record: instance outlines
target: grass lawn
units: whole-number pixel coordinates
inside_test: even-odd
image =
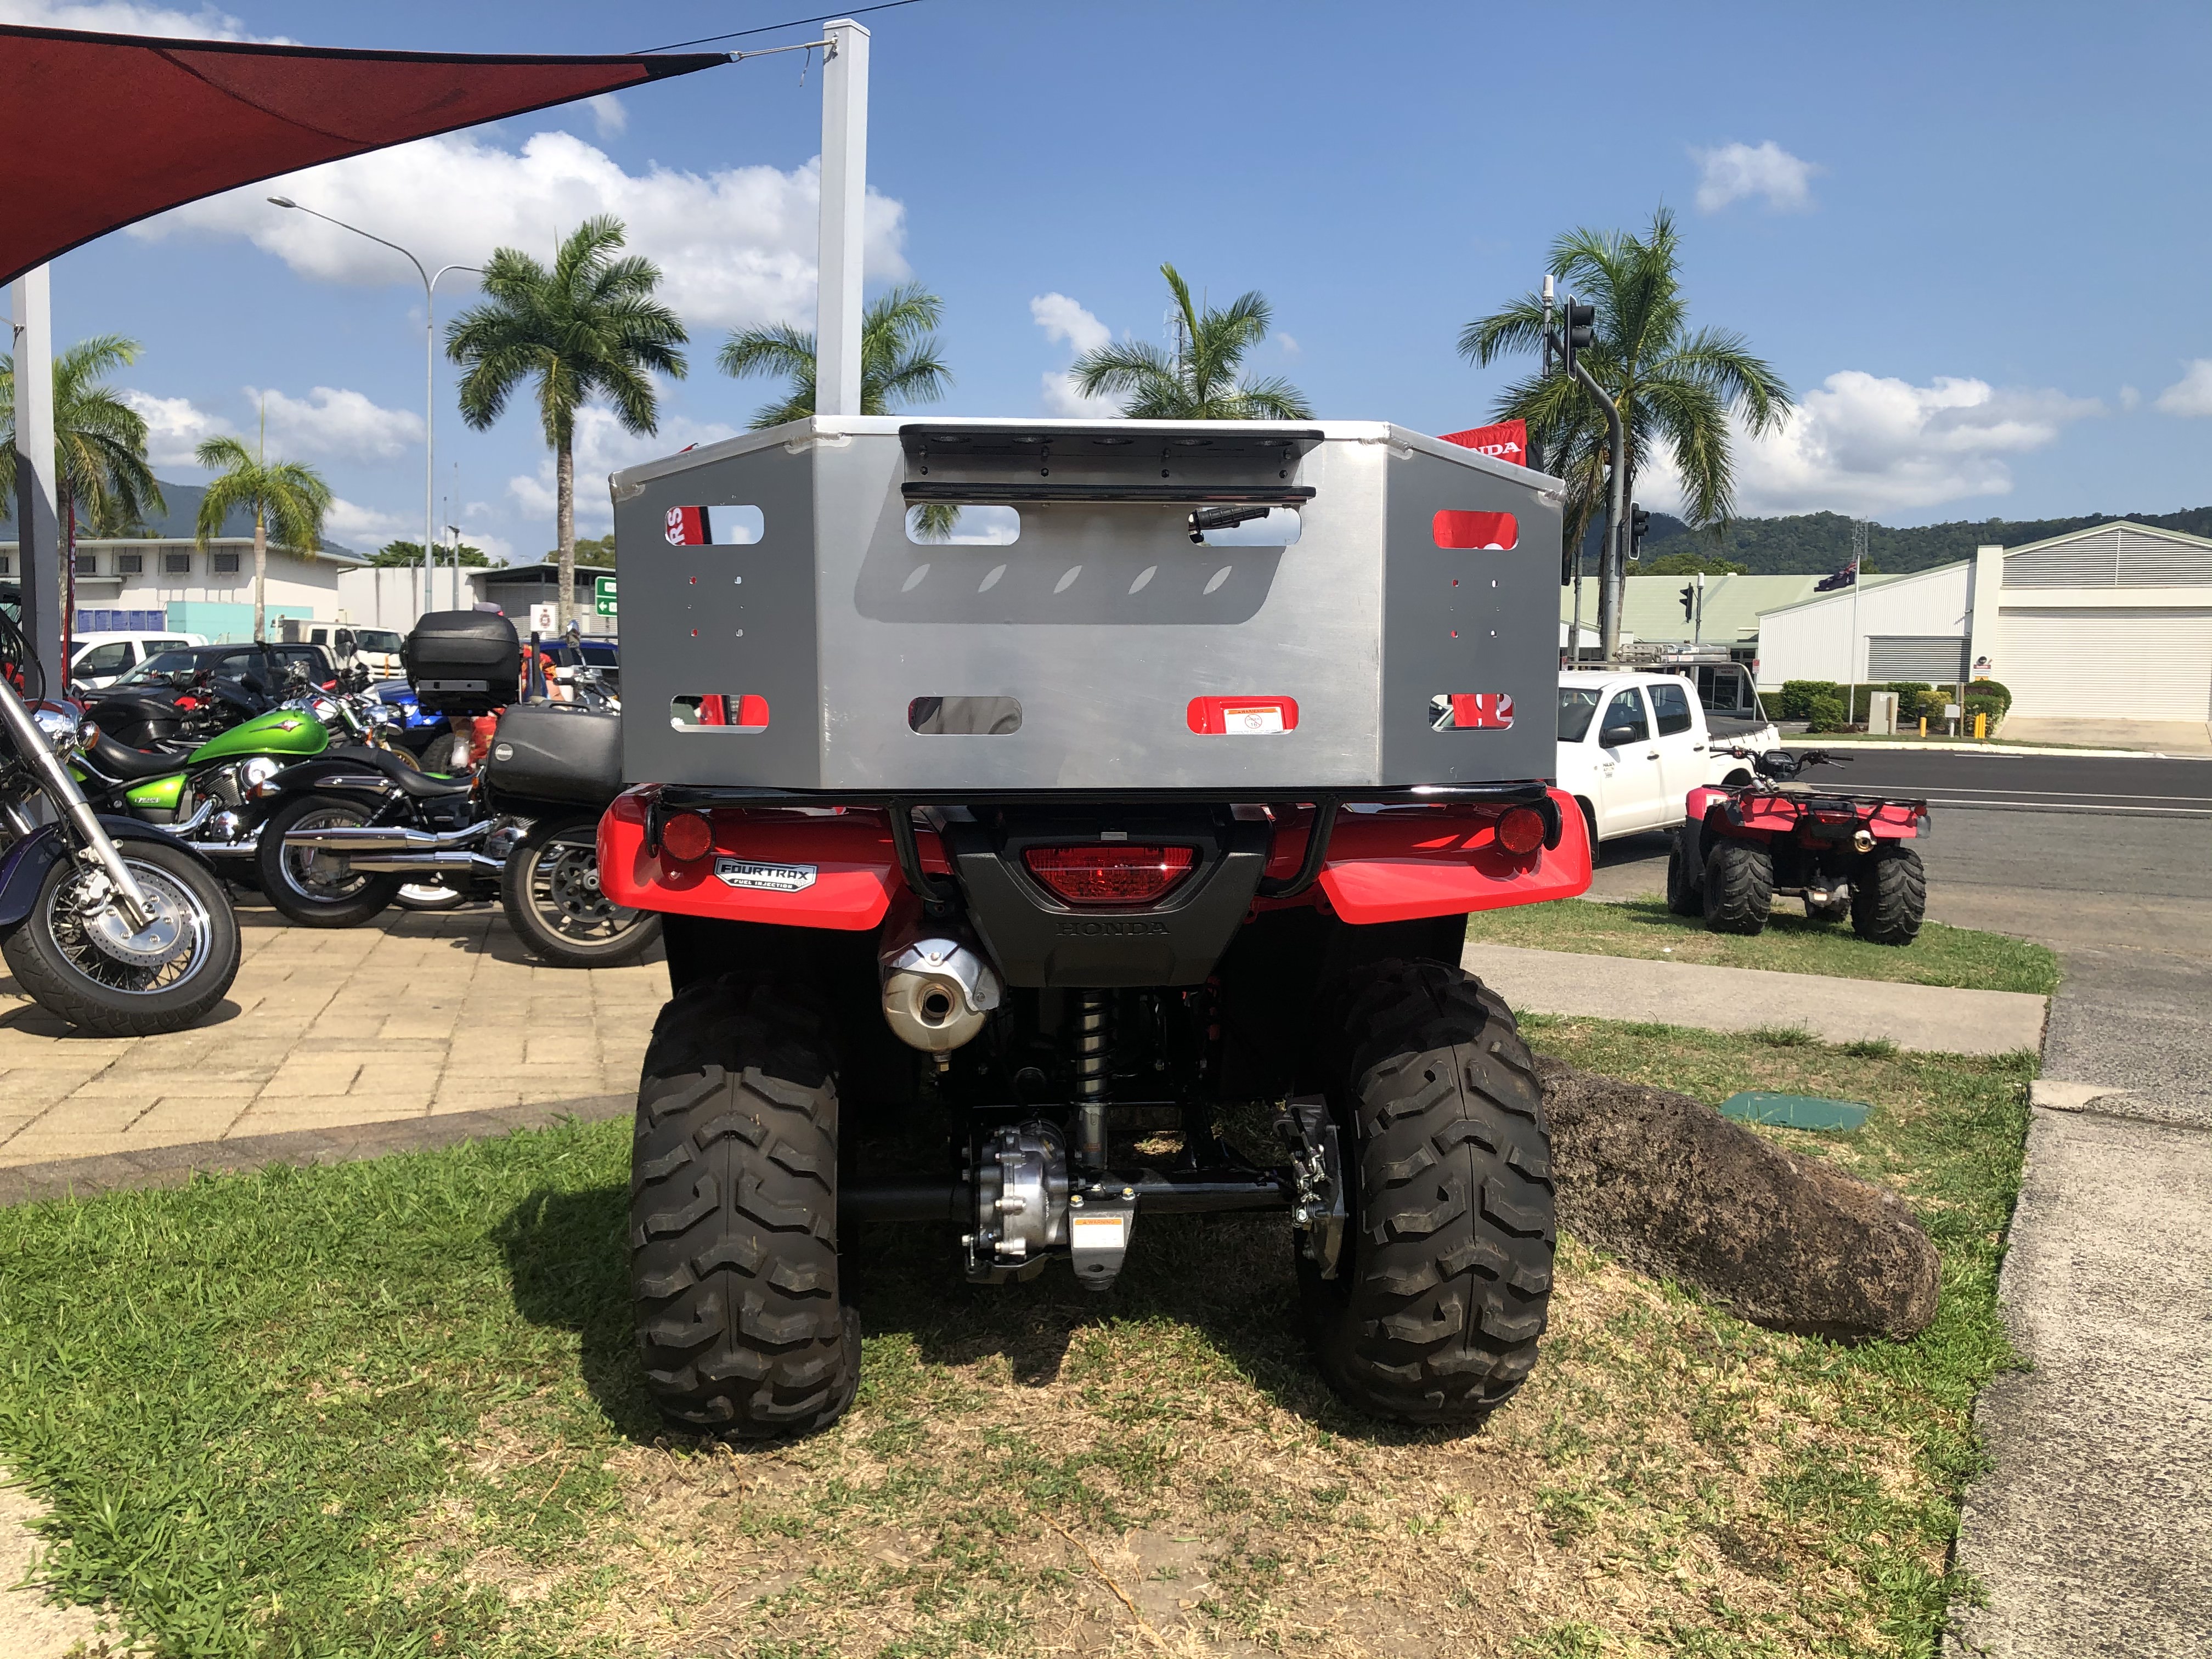
[[[2029,1060],[1878,1054],[1603,1022],[1531,1018],[1534,1045],[1576,1063],[1717,1098],[1747,1086],[1842,1093],[1877,1104],[1868,1127],[1846,1137],[1773,1133],[1896,1184],[1922,1208],[1947,1262],[1939,1322],[1917,1341],[1851,1349],[1760,1331],[1565,1242],[1550,1335],[1532,1382],[1479,1434],[1407,1431],[1348,1413],[1320,1385],[1295,1334],[1295,1289],[1279,1220],[1148,1218],[1116,1291],[1094,1297],[1057,1268],[1033,1284],[991,1289],[961,1283],[949,1230],[866,1229],[853,1253],[867,1339],[860,1398],[839,1427],[802,1443],[732,1449],[665,1436],[641,1394],[624,1298],[626,1125],[574,1126],[445,1152],[0,1212],[0,1452],[55,1509],[46,1573],[72,1599],[108,1601],[166,1653],[199,1656],[934,1656],[1136,1653],[1549,1656],[1926,1655],[1950,1593],[1945,1559],[1962,1484],[1977,1464],[1968,1413],[1975,1391],[2008,1357],[1995,1311],[1994,1277],[2019,1170]]]
[[[1901,948],[1863,942],[1844,925],[1811,922],[1796,901],[1780,901],[1765,932],[1754,937],[1710,933],[1700,920],[1674,915],[1660,897],[1620,903],[1572,900],[1479,913],[1469,918],[1470,941],[1570,952],[1651,958],[1917,984],[2051,994],[2058,983],[2057,957],[2043,945],[1989,933],[1928,923],[1912,945]]]

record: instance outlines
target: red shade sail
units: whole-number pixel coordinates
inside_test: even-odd
[[[728,62],[726,53],[591,57],[455,55],[342,50],[115,35],[0,26],[0,284],[101,234],[192,200],[315,164]]]

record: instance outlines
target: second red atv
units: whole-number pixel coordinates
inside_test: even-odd
[[[1668,860],[1667,890],[1668,907],[1677,915],[1704,917],[1710,931],[1756,935],[1765,928],[1774,894],[1802,895],[1808,916],[1815,921],[1850,920],[1857,936],[1878,944],[1906,946],[1917,936],[1925,914],[1926,879],[1921,860],[1909,842],[1929,835],[1933,822],[1926,801],[1820,789],[1797,780],[1810,767],[1848,763],[1850,757],[1816,750],[1758,753],[1732,747],[1720,752],[1749,761],[1760,781],[1744,785],[1702,787],[1690,791]]]

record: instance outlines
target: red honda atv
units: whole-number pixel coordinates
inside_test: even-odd
[[[799,422],[623,472],[612,480],[624,580],[625,777],[643,778],[601,820],[600,879],[612,902],[662,914],[672,989],[643,1066],[635,1142],[631,1243],[639,1342],[651,1392],[677,1422],[724,1436],[788,1434],[832,1422],[854,1397],[860,1346],[839,1250],[857,1222],[913,1228],[978,1282],[1025,1280],[1063,1261],[1085,1286],[1109,1288],[1152,1215],[1271,1211],[1284,1216],[1321,1366],[1345,1398],[1376,1413],[1430,1425],[1478,1421],[1528,1375],[1546,1321],[1555,1231],[1542,1097],[1510,1009],[1459,967],[1469,912],[1581,894],[1591,874],[1581,813],[1550,784],[1559,499],[1554,480],[1397,428],[1370,423],[928,422],[872,417]],[[1224,1133],[1256,1102],[1273,1109],[1273,1152]],[[877,1168],[883,1146],[942,1149]]]
[[[1757,935],[1765,926],[1774,894],[1802,895],[1808,918],[1832,922],[1849,917],[1858,937],[1882,945],[1911,944],[1924,919],[1926,882],[1921,860],[1908,842],[1931,832],[1933,822],[1926,801],[1816,789],[1796,780],[1808,767],[1847,764],[1851,757],[1815,750],[1758,753],[1730,747],[1720,751],[1750,762],[1762,782],[1692,788],[1669,855],[1667,885],[1668,907],[1677,915],[1704,917],[1710,931]]]

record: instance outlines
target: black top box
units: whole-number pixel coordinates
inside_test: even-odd
[[[401,659],[423,709],[445,715],[489,714],[517,700],[521,667],[522,645],[513,623],[502,616],[473,610],[430,612],[422,617],[404,643]]]

